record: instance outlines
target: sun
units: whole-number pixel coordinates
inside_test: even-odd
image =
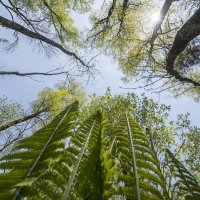
[[[155,23],[157,23],[160,19],[160,13],[153,13],[151,17],[152,21]]]

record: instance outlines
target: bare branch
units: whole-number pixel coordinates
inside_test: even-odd
[[[0,17],[0,25],[4,27],[9,28],[15,31],[19,32],[24,35],[29,36],[27,37],[33,38],[45,43],[53,46],[60,50],[64,53],[70,56],[71,56],[81,63],[81,65],[82,65],[87,68],[90,68],[90,66],[73,52],[70,51],[64,48],[63,46],[56,42],[44,36],[39,33],[34,32],[26,28],[15,22],[5,18],[1,16]]]
[[[21,118],[15,120],[4,125],[0,126],[0,131],[3,131],[13,126],[26,121],[39,116],[41,114],[45,112],[46,110],[47,109],[44,109],[40,110],[34,113]]]
[[[48,72],[37,72],[23,73],[16,71],[0,71],[0,75],[9,75],[24,76],[30,76],[37,75],[41,76],[40,75],[48,76],[63,75],[61,74],[69,75],[69,73],[67,72],[56,72],[52,73]]]

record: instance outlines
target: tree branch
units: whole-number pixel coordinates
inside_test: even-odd
[[[34,113],[21,118],[15,120],[4,125],[0,126],[0,131],[3,131],[13,126],[26,121],[36,117],[45,112],[46,110],[47,109],[43,109]]]
[[[23,76],[27,76],[40,75],[38,76],[42,75],[47,76],[51,76],[65,74],[69,75],[69,73],[67,72],[56,72],[52,73],[46,72],[37,72],[23,73],[16,71],[0,71],[0,75],[10,75]]]
[[[124,19],[126,14],[126,11],[128,7],[128,4],[129,0],[124,0],[123,3],[121,15],[120,20],[120,24],[118,34],[120,33],[124,23]]]
[[[84,66],[88,68],[90,68],[90,66],[73,52],[69,51],[63,47],[63,46],[56,42],[44,36],[39,33],[34,32],[26,28],[15,22],[5,18],[1,16],[0,17],[0,25],[4,27],[9,28],[15,31],[19,32],[24,35],[29,36],[27,37],[33,38],[45,43],[53,46],[60,50],[64,53],[70,56],[71,56],[77,60]]]

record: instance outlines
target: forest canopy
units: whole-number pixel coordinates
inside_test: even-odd
[[[167,0],[161,2],[157,0],[148,1],[144,0],[111,0],[99,2],[91,1],[49,1],[45,0],[29,1],[13,0],[5,1],[1,0],[0,5],[5,16],[0,16],[0,23],[2,27],[12,30],[15,40],[11,43],[5,38],[1,38],[1,43],[6,46],[3,48],[12,49],[17,45],[20,39],[19,35],[25,36],[34,41],[36,47],[50,55],[59,50],[67,56],[72,59],[74,71],[59,68],[55,71],[41,73],[35,72],[25,73],[17,71],[13,72],[5,71],[0,71],[1,75],[33,76],[36,75],[57,75],[64,74],[67,76],[77,74],[81,75],[85,74],[90,75],[94,73],[97,66],[95,60],[96,56],[83,55],[89,49],[97,50],[113,56],[123,73],[125,82],[135,82],[142,81],[144,88],[150,86],[160,81],[160,86],[157,90],[169,90],[173,91],[175,95],[190,94],[198,101],[200,83],[199,76],[199,37],[200,29],[199,25],[200,13],[198,0]],[[80,30],[75,26],[71,13],[82,13],[88,14],[92,27],[85,30]]]
[[[17,81],[12,90],[7,92],[24,98],[25,104],[0,93],[0,200],[38,200],[42,199],[63,200],[107,200],[146,200],[162,199],[167,200],[200,200],[200,128],[190,121],[190,106],[183,108],[187,113],[183,114],[179,113],[176,118],[171,119],[171,107],[151,99],[147,93],[136,95],[134,88],[161,94],[166,90],[175,97],[188,95],[191,100],[200,101],[200,0],[104,0],[100,1],[88,0],[0,0],[0,48],[9,59],[15,61],[12,53],[19,51],[21,45],[26,45],[23,56],[19,56],[20,65],[25,65],[26,53],[26,47],[36,51],[50,60],[56,57],[64,66],[57,62],[55,67],[27,67],[25,72],[18,66],[8,71],[6,66],[0,66],[0,78],[8,77],[15,80],[30,78],[34,85],[40,82],[37,77],[44,77],[49,82],[45,87],[41,88],[32,100],[27,102],[27,97],[34,89],[29,87],[30,93],[16,94]],[[98,75],[99,66],[107,57],[111,58],[117,65],[123,76],[121,78],[129,90],[125,93],[112,94],[112,89],[108,86],[104,95],[98,95],[99,91],[89,95],[84,86],[85,82],[92,85],[94,80]],[[112,81],[115,74],[109,64],[109,77]],[[30,60],[34,64],[43,63],[38,56],[38,60]],[[51,77],[55,77],[56,85],[52,86]],[[85,19],[87,26],[83,28],[82,24]],[[82,21],[77,23],[78,16]],[[87,81],[81,81],[86,76]]]

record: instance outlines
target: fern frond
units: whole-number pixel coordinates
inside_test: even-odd
[[[159,162],[156,158],[154,152],[149,144],[148,136],[144,133],[143,133],[138,125],[130,114],[126,113],[122,118],[116,130],[116,155],[117,159],[114,160],[119,160],[118,174],[116,174],[118,178],[118,184],[116,184],[115,190],[119,194],[132,199],[146,199],[149,195],[153,199],[165,199],[163,194],[166,188],[166,184],[163,180],[163,176],[160,170],[160,166]],[[118,186],[121,189],[117,189]]]
[[[184,195],[185,199],[191,199],[196,200],[200,199],[200,187],[194,176],[188,171],[180,161],[176,159],[172,152],[168,149],[166,149],[166,157],[169,163],[170,169],[174,177],[178,179],[176,185],[178,185],[180,192]]]
[[[78,101],[69,106],[54,119],[50,124],[31,135],[32,136],[27,137],[16,143],[10,155],[7,155],[1,158],[0,163],[0,169],[6,172],[0,174],[1,186],[0,191],[6,195],[0,195],[0,199],[9,199],[8,196],[14,200],[24,195],[26,190],[25,185],[29,185],[33,178],[37,178],[41,173],[47,169],[52,160],[60,156],[64,150],[64,144],[62,140],[71,135],[74,125],[73,124],[77,117],[78,105]]]
[[[117,172],[117,168],[115,158],[114,151],[115,153],[115,142],[116,138],[114,134],[112,133],[111,132],[109,121],[104,117],[103,119],[104,119],[102,123],[102,138],[101,157],[102,177],[102,187],[103,199],[109,199],[109,197],[113,195],[113,192],[112,191],[114,186],[117,182],[117,178],[116,176]]]
[[[78,103],[75,102],[58,115],[50,124],[18,142],[14,146],[10,154],[1,158],[0,163],[0,200],[9,199],[15,200],[20,199],[39,200],[37,199],[54,200],[68,200],[89,199],[102,200],[122,199],[145,200],[169,200],[170,198],[167,182],[165,177],[150,134],[143,133],[138,124],[134,119],[131,113],[126,113],[118,116],[116,123],[110,125],[111,121],[99,112],[91,116],[83,122],[77,117],[78,111]],[[177,160],[171,152],[167,148],[166,153],[169,163],[169,167],[173,175],[174,186],[176,195],[180,192],[182,197],[188,200],[193,199],[195,200],[200,199],[200,188],[197,182],[190,172],[185,168],[181,162]]]
[[[101,118],[101,114],[99,113],[97,113],[97,114],[88,119],[85,123],[81,128],[80,131],[80,135],[83,136],[75,139],[77,140],[73,140],[73,143],[78,146],[80,147],[81,144],[80,143],[78,139],[82,138],[80,139],[83,141],[81,149],[77,159],[73,166],[73,170],[72,170],[71,174],[67,183],[64,187],[64,192],[61,198],[61,200],[66,200],[68,199],[73,186],[75,179],[75,175],[76,177],[81,164],[81,161],[83,161],[83,157],[88,153],[89,153],[88,148],[90,149],[95,146],[95,144],[98,140],[99,135],[100,137]]]
[[[133,135],[130,123],[130,120],[128,115],[127,112],[125,118],[126,116],[127,129],[130,145],[131,158],[132,164],[132,170],[134,179],[133,182],[133,186],[135,186],[134,191],[135,189],[135,198],[136,200],[140,200],[140,195],[139,180],[137,168],[136,159],[135,149],[133,141],[133,137],[132,137]]]
[[[94,199],[94,195],[98,193],[99,183],[99,178],[97,168],[100,163],[100,147],[99,143],[101,142],[101,115],[98,111],[96,114],[88,118],[85,122],[78,126],[79,128],[74,132],[72,137],[69,143],[70,145],[65,151],[61,157],[56,161],[52,163],[48,170],[45,171],[38,180],[34,182],[33,186],[40,196],[41,199],[49,199],[54,200],[59,199],[76,199],[80,198],[85,199]],[[97,199],[101,199],[99,194]],[[48,187],[48,192],[46,191],[46,187]]]

